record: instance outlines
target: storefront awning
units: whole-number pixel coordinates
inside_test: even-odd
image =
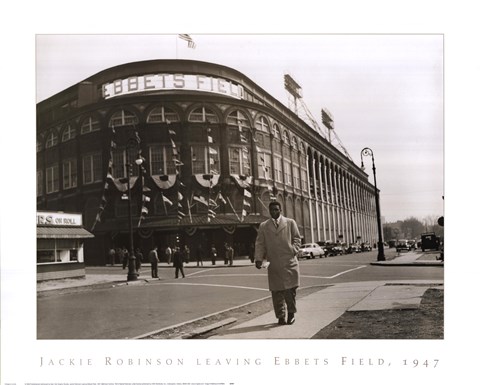
[[[37,238],[45,238],[69,239],[92,238],[95,236],[83,228],[79,227],[56,227],[50,226],[48,227],[37,227]]]

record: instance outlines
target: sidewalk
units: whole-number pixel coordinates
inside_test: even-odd
[[[424,292],[430,287],[443,288],[443,280],[432,280],[428,281],[380,281],[337,284],[297,300],[297,307],[296,322],[292,325],[278,326],[273,310],[256,318],[219,332],[210,339],[310,339],[321,330],[341,316],[345,311],[360,311],[394,309],[414,309],[419,307]]]
[[[397,309],[414,309],[419,307],[423,295],[428,288],[433,287],[443,290],[443,280],[427,280],[425,281],[379,281],[346,283],[334,285],[298,300],[296,321],[293,325],[279,326],[273,310],[247,322],[234,326],[215,335],[211,339],[309,339],[338,318],[347,311],[363,311]],[[372,262],[371,265],[390,266],[443,266],[443,262],[436,259],[437,253],[409,253],[399,253],[392,260]]]
[[[419,254],[415,252],[406,252],[404,253],[397,253],[394,259],[389,260],[385,261],[381,261],[371,262],[371,265],[392,266],[443,266],[444,262],[436,259],[440,252],[426,252]]]

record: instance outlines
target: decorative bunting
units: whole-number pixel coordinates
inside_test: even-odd
[[[227,203],[222,194],[221,195],[220,191],[217,198],[224,204],[225,204]]]
[[[207,200],[202,196],[198,195],[193,195],[193,200],[194,200],[207,206],[209,205]]]
[[[173,202],[166,197],[162,194],[161,194],[163,202],[164,202],[169,205],[172,206],[173,204]]]

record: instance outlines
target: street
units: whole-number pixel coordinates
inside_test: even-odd
[[[250,302],[270,297],[267,281],[267,270],[258,270],[248,261],[244,260],[231,267],[223,265],[223,261],[218,261],[214,268],[209,262],[203,267],[196,267],[195,261],[185,265],[186,278],[175,279],[173,267],[163,264],[159,270],[159,280],[151,280],[148,263],[143,266],[139,280],[132,284],[106,285],[102,287],[80,290],[58,291],[47,295],[39,293],[37,301],[37,339],[130,339],[250,303]],[[390,267],[369,265],[377,259],[375,250],[370,252],[351,254],[325,258],[300,261],[301,281],[300,289],[312,286],[321,286],[339,283],[386,280],[390,281],[405,280],[443,280],[444,267],[408,266],[400,266]],[[124,274],[126,279],[126,271],[119,266],[87,268],[87,274]],[[392,249],[386,249],[387,258],[396,252]]]

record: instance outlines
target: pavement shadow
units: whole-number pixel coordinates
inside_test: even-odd
[[[249,326],[247,327],[233,328],[216,333],[216,336],[227,336],[231,334],[238,334],[245,333],[260,332],[269,330],[273,328],[279,327],[283,326],[276,323],[269,323],[271,324],[259,325]]]

